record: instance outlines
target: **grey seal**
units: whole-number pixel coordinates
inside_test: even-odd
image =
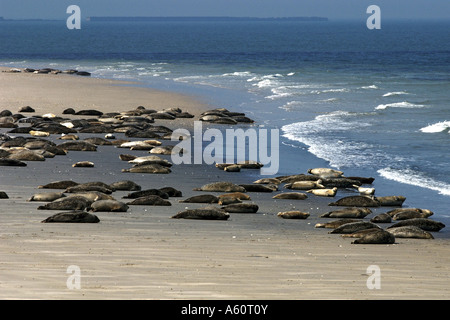
[[[96,223],[100,222],[99,218],[95,215],[84,211],[73,211],[69,212],[64,212],[58,213],[49,217],[42,221],[40,222],[45,223]]]
[[[75,182],[71,180],[64,180],[60,181],[56,181],[43,185],[38,186],[38,188],[47,189],[66,189],[70,187],[76,186],[80,183]]]
[[[211,183],[201,186],[203,187],[192,189],[195,191],[200,191],[219,192],[240,192],[245,193],[246,191],[247,190],[243,187],[230,182],[213,182],[215,183]]]
[[[358,222],[361,220],[343,218],[345,219],[342,219],[331,221],[324,223],[317,223],[315,226],[315,228],[324,228],[335,229],[345,224],[356,222]]]
[[[370,219],[371,222],[376,223],[390,223],[392,220],[391,216],[389,214],[385,213],[380,213],[382,214],[379,214]]]
[[[352,242],[352,244],[394,244],[395,242],[395,236],[389,232],[388,232],[384,230],[380,230],[376,232],[371,232]]]
[[[414,226],[405,226],[401,227],[397,227],[388,229],[387,231],[391,233],[397,238],[407,238],[426,239],[434,239],[434,236],[429,232],[421,229],[421,228]]]
[[[338,210],[327,212],[323,214],[320,216],[321,218],[325,217],[338,218],[361,218],[361,219],[368,215],[372,213],[372,211],[368,208],[362,208],[348,207],[350,208],[346,208]]]
[[[112,183],[109,186],[113,189],[123,191],[137,191],[141,190],[141,186],[134,182],[129,180],[122,180],[124,181],[120,181]]]
[[[280,193],[272,197],[274,199],[281,199],[298,200],[304,200],[308,198],[307,194],[298,192],[283,192],[285,193]]]
[[[221,209],[213,207],[205,207],[207,208],[191,209],[185,210],[180,212],[170,218],[177,219],[192,219],[213,220],[225,220],[229,219],[230,215],[225,211]]]
[[[201,195],[193,196],[189,198],[182,200],[178,201],[181,203],[218,203],[219,200],[217,196],[212,195],[208,194],[203,194]]]
[[[93,202],[81,196],[73,196],[71,197],[66,197],[55,200],[37,208],[39,210],[88,210]]]
[[[360,222],[356,222],[344,224],[330,232],[332,234],[347,234],[366,229],[374,228],[378,228],[381,229],[379,226],[371,222],[363,221],[358,221]]]
[[[156,195],[151,195],[147,196],[141,197],[135,199],[132,201],[127,203],[127,205],[143,205],[162,206],[171,206],[171,202],[168,201]]]
[[[377,200],[373,198],[366,196],[349,196],[340,199],[335,202],[329,204],[329,206],[338,206],[357,207],[379,207],[381,203]]]
[[[129,209],[128,205],[122,202],[114,200],[99,200],[92,203],[91,207],[91,211],[96,212],[125,212]]]
[[[137,191],[130,193],[129,193],[125,196],[122,198],[134,199],[147,196],[154,195],[158,196],[164,199],[168,199],[169,197],[169,195],[165,192],[159,189],[147,189],[143,190]]]
[[[50,192],[48,193],[41,193],[35,194],[30,198],[26,201],[48,202],[51,202],[58,199],[65,197],[67,196],[64,193],[60,192]]]
[[[426,218],[415,218],[411,219],[403,220],[392,225],[387,228],[388,229],[404,226],[415,226],[421,228],[422,230],[435,232],[439,231],[445,227],[443,223]]]
[[[307,219],[310,215],[311,214],[299,211],[288,211],[284,212],[280,212],[276,215],[279,217],[285,219]]]
[[[171,169],[167,167],[154,163],[153,164],[149,164],[133,167],[129,169],[122,169],[122,172],[137,173],[159,174],[167,174],[171,173]]]
[[[242,203],[238,203],[236,204],[230,204],[222,207],[220,208],[226,211],[226,212],[233,213],[255,213],[258,211],[259,207],[259,206],[255,204]]]
[[[406,197],[402,196],[386,196],[382,197],[376,197],[376,199],[380,204],[380,206],[402,206],[403,203],[406,199]]]

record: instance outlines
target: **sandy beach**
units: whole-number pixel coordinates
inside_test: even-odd
[[[329,203],[352,193],[342,189],[334,199],[311,195],[305,200],[273,200],[274,193],[250,192],[251,202],[259,205],[259,211],[254,214],[233,214],[225,221],[170,219],[174,214],[187,208],[201,208],[203,204],[178,202],[199,193],[195,188],[214,181],[230,181],[237,184],[249,184],[261,177],[257,170],[244,170],[236,173],[219,170],[213,165],[174,165],[170,174],[146,174],[120,172],[131,165],[119,159],[119,154],[132,153],[138,156],[148,155],[148,151],[132,151],[111,146],[99,146],[96,152],[69,151],[67,155],[39,161],[28,161],[26,167],[0,167],[0,191],[7,192],[9,199],[0,199],[0,299],[144,299],[159,300],[190,299],[237,300],[241,299],[282,300],[327,299],[436,299],[450,299],[450,240],[448,227],[433,234],[435,239],[396,239],[395,244],[362,245],[352,244],[353,239],[329,233],[330,229],[315,228],[315,223],[328,221],[318,216],[330,210]],[[0,109],[17,113],[21,107],[32,106],[36,111],[28,116],[52,113],[60,117],[65,108],[100,110],[105,113],[132,110],[139,106],[159,110],[176,107],[195,115],[194,119],[155,120],[154,124],[177,128],[190,128],[201,112],[223,106],[209,106],[197,97],[148,89],[134,83],[59,74],[0,73]],[[58,210],[36,210],[41,203],[26,201],[34,194],[43,191],[37,186],[60,180],[72,180],[78,182],[102,181],[109,184],[120,180],[132,180],[146,189],[170,186],[183,192],[183,198],[170,197],[171,206],[131,206],[127,212],[95,212],[101,223],[86,224],[40,223]],[[367,285],[369,266],[379,266],[381,285],[380,289],[370,289]],[[80,289],[70,289],[67,285],[69,266],[78,266],[80,271]],[[282,219],[277,216],[278,211],[299,210],[311,214],[306,220]],[[73,168],[72,164],[79,161],[93,161],[95,168]],[[80,140],[89,137],[104,137],[104,134],[79,133]],[[364,221],[389,209],[377,208]],[[117,191],[112,195],[119,201],[128,191]],[[60,144],[56,134],[48,138]],[[117,133],[116,139],[126,139],[122,133]],[[174,142],[162,140],[164,146]],[[10,129],[0,128],[0,134]]]

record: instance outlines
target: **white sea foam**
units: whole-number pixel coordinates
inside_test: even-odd
[[[431,178],[420,172],[415,171],[410,169],[394,169],[389,167],[378,170],[378,173],[383,177],[387,179],[392,180],[406,184],[417,186],[437,191],[443,195],[450,196],[450,185],[446,183],[441,181],[437,181]]]
[[[241,71],[243,72],[237,71],[239,72],[226,73],[222,74],[222,76],[229,77],[229,76],[244,77],[251,76],[252,74],[251,72],[247,71]]]
[[[421,132],[428,133],[436,133],[445,131],[450,129],[450,121],[443,121],[430,125],[429,125],[420,129]]]
[[[404,101],[402,102],[400,102],[388,104],[381,104],[379,105],[374,109],[379,110],[383,110],[389,108],[422,108],[426,106],[424,105],[415,104]]]
[[[341,88],[337,89],[333,89],[317,90],[313,90],[309,93],[314,94],[331,93],[338,93],[345,92],[349,92],[350,90],[346,88]]]
[[[365,90],[370,89],[377,89],[379,88],[375,85],[372,85],[368,86],[364,86],[360,88],[363,89],[367,89]]]
[[[401,91],[397,91],[399,92],[389,92],[383,95],[383,97],[395,96],[404,95],[409,95],[409,93],[407,92]]]

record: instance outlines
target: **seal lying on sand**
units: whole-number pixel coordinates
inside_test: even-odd
[[[276,199],[281,199],[298,200],[304,200],[308,198],[308,197],[305,193],[295,192],[284,192],[286,193],[281,193],[276,195],[271,198]]]
[[[384,230],[380,230],[378,231],[369,233],[358,239],[357,239],[351,243],[354,244],[391,244],[395,243],[395,236],[389,232],[388,232]]]
[[[49,183],[45,185],[38,186],[38,188],[47,189],[66,189],[70,187],[77,186],[79,183],[69,180],[65,180],[61,181],[56,181]]]
[[[366,196],[349,196],[340,199],[335,202],[329,204],[329,206],[338,206],[357,207],[379,207],[381,203],[377,200],[373,198]]]
[[[388,229],[405,226],[415,226],[421,228],[422,230],[435,232],[439,231],[445,227],[444,223],[439,222],[426,218],[412,218],[414,219],[409,219],[401,221],[395,224],[388,227],[386,228]]]
[[[369,208],[360,208],[348,207],[350,208],[346,208],[325,213],[320,216],[321,218],[325,217],[338,218],[363,218],[369,214],[373,213],[372,212]]]
[[[137,191],[141,190],[141,186],[132,181],[128,180],[123,180],[125,181],[121,181],[115,182],[109,185],[112,189],[124,191]]]
[[[415,208],[397,208],[387,212],[387,214],[389,214],[392,218],[395,214],[399,213],[408,212],[417,212],[425,214],[427,214],[429,218],[429,216],[433,215],[433,212],[427,209]]]
[[[311,214],[299,211],[288,211],[284,212],[280,212],[276,215],[279,217],[285,219],[307,219],[310,215]]]
[[[167,201],[160,197],[155,195],[148,195],[150,196],[146,196],[134,199],[133,201],[127,203],[127,205],[144,205],[163,206],[171,206],[171,202]]]
[[[411,211],[406,210],[397,213],[392,216],[392,219],[397,221],[402,220],[417,218],[427,218],[432,215],[428,212],[421,212],[410,210]]]
[[[381,213],[370,219],[371,222],[376,223],[390,223],[392,220],[391,216],[386,213]]]
[[[377,228],[382,229],[377,225],[371,222],[363,221],[357,221],[359,222],[347,223],[349,224],[344,224],[330,232],[332,234],[347,234],[356,232],[361,230],[373,228]]]
[[[168,199],[169,197],[169,195],[165,192],[158,189],[145,189],[147,190],[142,190],[130,193],[127,194],[129,195],[123,196],[123,198],[134,199],[147,196],[154,195],[158,196],[164,199]]]
[[[326,188],[321,184],[323,182],[320,179],[316,181],[299,181],[291,183],[287,183],[284,187],[288,189],[299,190],[304,190],[319,189],[321,188],[322,189]]]
[[[80,196],[74,196],[70,197],[66,197],[55,200],[37,208],[39,210],[85,210],[89,209],[92,203],[92,201],[90,201],[84,197]]]
[[[95,201],[91,206],[91,210],[94,212],[127,212],[127,211],[129,207],[124,203],[119,201],[113,200],[98,200],[100,201]]]
[[[222,207],[220,208],[226,211],[226,212],[233,213],[255,213],[258,211],[259,207],[259,206],[255,204],[242,203],[238,203],[236,204],[230,204]]]
[[[96,223],[100,222],[99,218],[95,215],[84,211],[76,210],[78,211],[64,212],[58,213],[49,217],[42,221],[40,222],[45,223]]]
[[[311,193],[317,196],[330,197],[334,197],[336,194],[338,189],[339,188],[335,187],[331,189],[314,189],[308,190],[305,192]]]
[[[429,232],[421,229],[421,228],[414,226],[402,226],[404,227],[399,227],[391,228],[387,231],[391,233],[397,238],[407,238],[426,239],[434,239],[434,236]]]
[[[336,170],[329,168],[314,168],[312,169],[308,169],[307,172],[311,174],[329,178],[330,177],[340,177],[344,174],[342,171]]]
[[[142,165],[134,167],[133,167],[129,169],[122,169],[122,172],[137,173],[161,174],[167,174],[171,173],[171,169],[170,168],[166,167],[159,164],[153,163],[151,164]]]
[[[376,199],[380,204],[380,206],[402,206],[403,202],[406,200],[406,197],[402,196],[387,196],[383,197],[376,197]]]
[[[345,219],[342,219],[331,221],[324,223],[317,223],[315,226],[315,228],[324,228],[335,229],[345,224],[356,222],[359,222],[360,220],[353,219],[349,219],[343,218]]]
[[[204,194],[202,195],[192,196],[192,197],[182,200],[178,201],[181,203],[218,203],[219,199],[216,196],[208,194]]]
[[[51,192],[47,193],[39,193],[34,195],[26,201],[34,201],[47,202],[51,202],[58,199],[65,197],[64,193],[60,192]]]
[[[230,182],[215,182],[213,183],[208,184],[201,186],[203,187],[192,189],[195,191],[200,191],[219,192],[240,192],[245,193],[246,189],[243,187]]]
[[[221,209],[213,207],[205,207],[207,208],[191,209],[182,211],[171,217],[174,219],[193,219],[214,220],[226,220],[231,216],[227,212]]]

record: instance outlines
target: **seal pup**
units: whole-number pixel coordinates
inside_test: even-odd
[[[339,188],[335,187],[331,189],[314,189],[308,190],[305,192],[311,193],[317,196],[330,197],[334,197],[336,194],[338,189]]]
[[[99,200],[92,203],[91,208],[90,210],[94,212],[127,212],[128,208],[129,208],[128,205],[122,202],[115,200]]]
[[[356,207],[378,207],[380,206],[380,202],[376,199],[371,197],[365,196],[350,196],[339,199],[335,202],[329,204],[329,206],[337,206]]]
[[[245,193],[246,191],[247,190],[243,187],[235,184],[231,182],[214,182],[202,186],[202,187],[192,189],[195,191],[199,191],[218,192],[240,192]]]
[[[50,192],[48,193],[41,193],[35,194],[30,198],[26,201],[48,202],[51,202],[58,199],[65,197],[67,196],[64,193],[60,192]]]
[[[362,208],[348,207],[350,208],[346,208],[338,210],[327,212],[321,215],[320,217],[322,218],[326,217],[335,218],[357,218],[361,219],[372,213],[372,211],[368,208]]]
[[[353,241],[352,244],[394,244],[395,242],[395,236],[389,232],[388,232],[384,230],[380,230],[376,232],[371,232],[365,235],[360,238]]]
[[[325,186],[322,185],[322,180],[320,179],[316,181],[298,181],[291,183],[286,183],[284,187],[288,189],[298,190],[302,190],[321,189],[325,189]]]
[[[66,197],[55,200],[37,208],[39,210],[88,210],[93,202],[81,196],[73,196],[71,197]]]
[[[150,196],[146,196],[134,199],[133,201],[127,203],[127,205],[143,205],[162,206],[171,206],[171,202],[168,201],[156,195],[148,195]]]
[[[326,228],[335,229],[345,224],[354,222],[358,222],[361,220],[343,218],[345,219],[342,219],[331,221],[324,223],[317,223],[315,226],[315,228]]]
[[[385,213],[380,213],[382,214],[379,214],[370,219],[371,222],[376,223],[390,223],[392,220],[391,216],[389,214]]]
[[[308,198],[308,197],[305,193],[295,192],[283,192],[285,193],[280,193],[272,197],[274,199],[280,199],[297,200],[304,200]]]
[[[213,195],[207,194],[203,194],[201,195],[193,196],[189,198],[182,200],[178,201],[181,203],[218,203],[219,199],[218,197]]]
[[[229,213],[255,213],[259,210],[259,206],[255,204],[242,203],[238,203],[236,204],[231,204],[221,207],[221,209],[222,209]]]
[[[170,218],[175,219],[192,219],[213,220],[226,220],[231,216],[227,212],[221,209],[213,207],[205,207],[207,208],[190,209],[178,212],[178,213]]]
[[[373,228],[377,228],[382,229],[377,225],[371,222],[365,221],[357,221],[359,222],[347,223],[342,225],[338,227],[330,232],[328,233],[335,234],[348,234],[356,232],[361,230]]]
[[[41,221],[41,223],[96,223],[100,222],[100,219],[95,215],[84,211],[78,210],[74,211],[57,213]]]
[[[434,237],[431,233],[420,228],[415,226],[404,226],[402,227],[397,227],[388,229],[387,231],[391,233],[397,238],[407,238],[426,239],[434,239]]]
[[[403,203],[406,199],[406,197],[402,196],[386,196],[382,197],[376,197],[376,199],[380,204],[380,206],[402,206]]]
[[[307,219],[310,215],[311,214],[299,211],[288,211],[284,212],[280,212],[276,215],[279,217],[285,219]]]
[[[426,218],[415,218],[411,219],[403,220],[394,224],[386,228],[388,229],[405,226],[415,226],[420,228],[423,230],[428,231],[437,232],[444,228],[445,226],[443,223]]]

